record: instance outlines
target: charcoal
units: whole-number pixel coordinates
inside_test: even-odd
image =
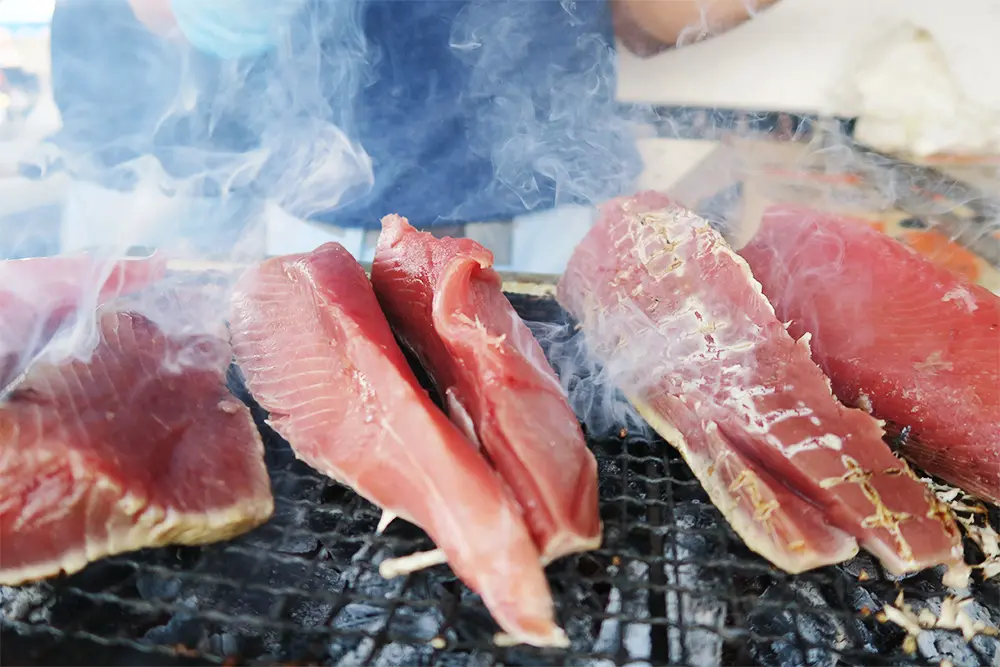
[[[398,637],[414,643],[419,642],[428,643],[438,635],[444,623],[444,617],[438,609],[431,608],[427,609],[418,609],[403,606],[397,609],[392,618],[393,637]]]
[[[366,637],[355,642],[350,642],[351,646],[347,651],[343,650],[347,646],[339,646],[335,645],[330,647],[330,656],[334,659],[333,664],[339,667],[357,667],[368,664],[373,654],[376,645],[374,639]]]
[[[0,618],[12,621],[36,623],[48,623],[51,617],[49,609],[52,602],[51,595],[43,585],[37,584],[30,584],[19,587],[0,586]]]
[[[275,504],[275,510],[269,523],[243,537],[240,542],[263,549],[274,550],[284,553],[296,555],[308,555],[316,552],[319,547],[319,541],[314,534],[303,529],[308,511],[305,506],[280,501]],[[295,487],[297,495],[307,495],[311,492],[315,493],[319,483],[314,479],[306,479],[290,475],[281,475],[275,483],[275,492],[280,493],[278,486]]]
[[[594,652],[614,654],[631,661],[642,661],[650,659],[652,648],[651,636],[652,626],[648,623],[649,615],[649,593],[648,588],[649,567],[646,563],[632,560],[622,567],[614,566],[609,567],[609,572],[614,580],[624,580],[624,585],[617,585],[612,588],[606,610],[607,615],[622,616],[639,622],[624,622],[616,618],[610,618],[602,623],[594,645]]]
[[[140,596],[147,601],[154,601],[172,602],[180,595],[182,588],[182,580],[175,578],[168,578],[157,572],[143,572],[136,578],[136,587]]]
[[[463,643],[490,644],[494,635],[499,632],[499,628],[483,604],[480,597],[469,590],[465,586],[461,586],[457,616],[452,621],[451,629]]]
[[[150,629],[143,638],[152,643],[170,645],[182,645],[190,647],[197,647],[203,645],[207,640],[208,634],[204,625],[197,617],[197,602],[195,598],[189,598],[182,603],[191,608],[189,612],[179,612],[174,614],[166,624]]]
[[[417,665],[428,664],[435,650],[430,646],[412,646],[397,644],[389,644],[382,647],[375,659],[367,664],[377,667],[399,667],[403,665]]]
[[[237,637],[228,633],[216,633],[209,636],[209,650],[216,655],[233,656],[240,654],[240,647]]]
[[[861,551],[853,558],[836,567],[841,570],[847,575],[857,580],[868,580],[884,572],[871,555],[865,551]]]
[[[711,531],[718,518],[717,513],[707,511],[698,503],[683,503],[674,506],[674,519],[677,529],[664,549],[667,558],[677,562],[676,566],[666,565],[667,582],[682,592],[667,592],[667,617],[671,627],[668,632],[670,657],[693,667],[712,667],[720,663],[723,643],[720,633],[726,619],[727,605],[716,596],[726,586],[719,571],[698,565],[725,553],[725,545],[718,531]]]
[[[457,652],[440,653],[434,657],[433,664],[437,667],[489,667],[497,663],[492,655],[484,652]]]
[[[168,547],[105,559],[72,576],[16,588],[0,587],[1,664],[70,664],[83,656],[92,664],[180,664],[182,658],[131,650],[114,642],[131,640],[193,655],[185,664],[225,663],[470,667],[564,665],[575,667],[760,665],[767,666],[913,665],[1000,666],[1000,640],[982,635],[967,642],[958,631],[940,629],[919,633],[913,657],[902,650],[907,633],[892,622],[877,622],[876,615],[902,591],[908,604],[938,612],[947,593],[936,570],[904,577],[888,576],[865,551],[843,564],[796,576],[783,575],[747,549],[733,533],[676,452],[638,421],[616,391],[592,385],[601,379],[601,368],[584,363],[582,341],[554,301],[521,296],[519,303],[544,320],[544,350],[563,359],[554,365],[563,371],[598,464],[604,543],[595,553],[561,559],[547,568],[561,623],[572,641],[569,653],[522,646],[497,649],[491,640],[499,628],[480,600],[443,565],[387,581],[376,571],[382,559],[434,548],[425,533],[398,519],[381,535],[374,534],[380,511],[345,486],[329,480],[296,458],[288,445],[262,422],[266,415],[249,400],[234,371],[233,391],[252,405],[262,435],[277,504],[270,522],[232,541],[203,547]],[[972,618],[997,625],[1000,581],[977,581],[972,588],[978,602],[963,608]],[[73,637],[51,638],[58,631],[91,633],[110,645]],[[39,625],[40,632],[23,634],[23,624]]]
[[[389,610],[383,607],[361,602],[352,602],[341,609],[332,621],[331,626],[334,630],[344,632],[348,634],[355,634],[361,632],[373,636],[383,629],[389,617]]]
[[[606,601],[596,594],[592,586],[582,581],[580,571],[575,567],[563,574],[553,582],[553,592],[561,610],[560,619],[573,647],[583,651],[589,651],[596,639],[599,625],[593,621],[593,614],[603,611]]]
[[[852,646],[845,621],[830,611],[830,606],[819,589],[814,583],[806,581],[793,581],[786,585],[774,584],[760,598],[761,602],[771,603],[757,605],[749,615],[749,627],[757,635],[782,637],[773,641],[752,641],[751,653],[757,661],[766,667],[774,666],[787,667],[802,665],[813,667],[832,667],[840,662],[838,653]],[[789,608],[789,603],[809,612]]]
[[[1000,638],[978,635],[967,641],[958,630],[937,629],[922,631],[917,638],[918,653],[927,660],[939,662],[947,660],[957,667],[995,667],[1000,664]],[[1000,619],[974,598],[970,603],[962,607],[962,611],[972,619],[993,628],[1000,626]],[[915,613],[919,614],[921,609],[928,609],[938,618],[942,612],[942,597],[923,600],[909,601]]]
[[[288,554],[299,555],[308,555],[314,553],[319,547],[319,542],[314,536],[302,534],[288,535],[275,547],[277,551]]]

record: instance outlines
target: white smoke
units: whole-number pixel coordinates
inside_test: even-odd
[[[451,45],[456,55],[471,68],[467,98],[472,103],[490,102],[473,121],[468,138],[474,152],[491,160],[495,171],[490,194],[513,206],[519,205],[528,210],[571,204],[593,205],[633,189],[643,166],[635,144],[637,110],[627,115],[615,96],[616,55],[612,35],[595,31],[594,25],[611,26],[610,4],[599,2],[492,2],[488,0],[471,0],[458,15],[452,30]],[[460,214],[476,215],[477,201],[467,202]]]
[[[36,351],[53,361],[70,356],[87,356],[96,343],[95,313],[98,291],[118,258],[155,249],[174,266],[196,267],[210,261],[224,269],[210,276],[187,271],[175,272],[129,301],[129,307],[153,318],[166,332],[218,332],[230,285],[240,268],[265,256],[268,218],[277,214],[304,220],[320,212],[334,210],[367,194],[373,183],[372,161],[355,139],[355,97],[370,81],[371,55],[362,27],[363,1],[305,4],[300,15],[280,28],[276,46],[261,58],[221,59],[199,51],[182,38],[157,36],[135,20],[124,0],[70,0],[57,8],[52,25],[54,94],[62,115],[62,129],[53,139],[71,183],[61,220],[44,222],[58,231],[58,239],[47,239],[49,249],[64,254],[90,253],[102,259],[73,294],[80,316],[71,318],[55,333],[36,326],[19,345],[20,351]],[[48,321],[47,303],[31,296],[38,284],[9,281],[0,286],[6,297],[34,303],[38,323]],[[170,300],[192,287],[199,297],[186,311]],[[31,247],[4,249],[16,257],[31,253]],[[120,44],[100,44],[103,30]]]

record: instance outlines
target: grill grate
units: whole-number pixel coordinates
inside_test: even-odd
[[[560,619],[572,639],[570,651],[493,647],[491,639],[497,628],[481,603],[442,566],[394,580],[383,580],[376,569],[383,558],[432,547],[421,531],[398,521],[377,536],[378,509],[297,461],[288,446],[262,424],[276,501],[275,515],[268,524],[231,542],[199,548],[166,548],[105,559],[75,575],[15,589],[0,587],[0,664],[294,664],[487,666],[491,665],[838,665],[1000,664],[1000,640],[980,635],[968,643],[958,632],[939,630],[922,634],[914,656],[901,650],[906,632],[873,616],[901,591],[914,605],[939,603],[946,593],[933,572],[894,581],[864,554],[843,565],[789,577],[748,551],[727,525],[678,456],[663,441],[625,432],[589,442],[598,458],[605,544],[596,552],[564,559],[548,568]],[[1000,623],[1000,586],[976,584],[976,601],[965,611],[989,625]],[[556,322],[566,317],[552,300],[510,295],[525,320]]]

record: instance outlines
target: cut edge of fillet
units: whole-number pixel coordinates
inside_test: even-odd
[[[114,505],[120,515],[135,519],[128,530],[109,534],[105,540],[85,542],[83,546],[65,551],[55,559],[7,569],[0,562],[0,585],[17,586],[63,574],[70,575],[83,570],[87,565],[104,558],[145,549],[174,545],[197,546],[232,539],[265,523],[271,518],[274,510],[274,500],[266,467],[263,461],[263,442],[247,408],[243,407],[253,435],[253,455],[259,459],[260,477],[259,491],[256,495],[239,499],[230,505],[203,512],[181,512],[150,503],[132,492],[125,491]],[[93,493],[123,491],[120,485],[104,476],[91,478],[91,486],[82,501]]]
[[[789,559],[779,550],[771,548],[767,540],[758,538],[758,532],[752,521],[741,512],[726,489],[717,482],[708,472],[709,465],[702,458],[692,453],[684,437],[677,428],[645,402],[629,395],[628,400],[644,420],[675,449],[679,452],[715,506],[749,549],[763,557],[780,569],[790,574],[798,574],[824,566],[845,562],[859,553],[859,545],[855,539],[845,540],[845,546],[827,557],[807,559],[803,558]]]
[[[149,507],[140,514],[136,522],[128,532],[110,535],[103,544],[91,544],[63,553],[60,558],[16,568],[0,569],[0,585],[15,586],[63,574],[69,575],[79,572],[91,563],[103,558],[144,549],[175,545],[196,546],[231,539],[265,523],[273,513],[273,497],[268,494],[249,501],[242,501],[228,507],[203,513],[184,513],[158,507]]]

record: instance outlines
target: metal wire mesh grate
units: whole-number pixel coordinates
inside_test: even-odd
[[[590,443],[599,461],[601,508],[606,540],[600,550],[554,563],[548,568],[560,619],[573,641],[569,651],[493,647],[491,639],[497,628],[481,603],[443,565],[396,580],[383,580],[376,569],[383,558],[432,547],[420,530],[396,521],[381,536],[374,533],[380,515],[375,507],[296,460],[288,446],[262,425],[276,500],[275,516],[268,524],[231,542],[200,548],[167,548],[105,559],[75,575],[16,589],[0,588],[0,664],[193,664],[492,665],[838,665],[1000,664],[1000,640],[980,635],[968,643],[960,633],[942,630],[923,633],[913,656],[902,650],[905,634],[898,626],[879,622],[874,615],[900,592],[933,608],[946,595],[933,572],[893,581],[865,554],[846,564],[796,576],[779,573],[743,546],[674,451],[661,441],[625,432]],[[1000,623],[1000,587],[979,583],[967,612],[988,624]],[[551,300],[510,295],[525,319],[553,322],[565,316]]]

